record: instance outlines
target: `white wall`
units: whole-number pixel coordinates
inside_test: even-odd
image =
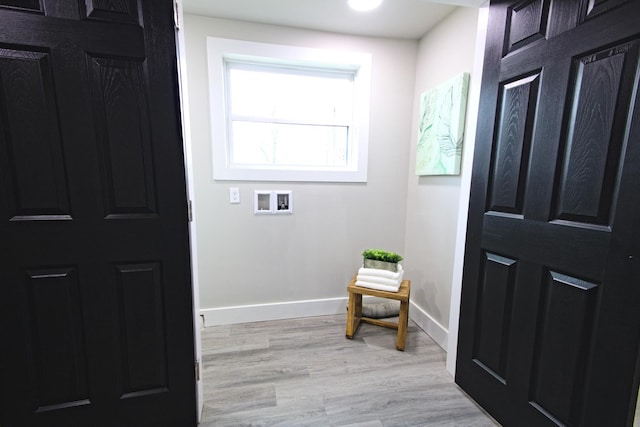
[[[192,138],[195,197],[195,217],[198,224],[197,246],[201,312],[206,316],[206,325],[271,318],[345,312],[346,285],[361,263],[360,253],[367,247],[377,247],[402,253],[405,247],[407,180],[410,147],[415,138],[412,132],[415,113],[413,106],[417,48],[418,42],[358,37],[185,15],[185,28]],[[234,182],[213,181],[212,174],[206,47],[206,36],[211,36],[310,47],[368,52],[373,54],[368,182],[363,184]],[[253,192],[257,190],[293,190],[294,212],[292,216],[254,216],[253,211]],[[228,188],[240,187],[241,201],[239,205],[229,204]]]
[[[416,78],[409,165],[410,174],[408,178],[406,231],[404,255],[406,276],[412,280],[411,298],[414,306],[412,317],[446,350],[447,344],[453,273],[456,248],[456,238],[462,176],[439,176],[419,177],[415,175],[415,162],[420,95],[426,90],[435,86],[462,72],[472,72],[474,64],[478,18],[478,8],[458,8],[420,40],[416,70]],[[467,151],[474,141],[465,134],[463,150]],[[475,117],[467,116],[467,131],[470,121],[475,121]],[[472,160],[463,151],[463,161]],[[477,76],[471,75],[472,87]]]
[[[640,391],[639,391],[637,399],[636,407],[635,412],[635,416],[634,420],[633,427],[640,427]]]

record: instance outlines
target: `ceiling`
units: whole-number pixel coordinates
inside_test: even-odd
[[[419,39],[432,27],[451,12],[457,5],[477,7],[485,0],[441,0],[436,2],[425,0],[385,0],[379,9],[369,12],[353,12],[347,5],[347,0],[183,0],[184,13],[220,18],[278,25],[347,34],[392,38]]]

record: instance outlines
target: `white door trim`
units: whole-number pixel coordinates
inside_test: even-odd
[[[461,186],[456,238],[456,246],[454,258],[454,267],[452,283],[447,351],[446,370],[455,377],[460,309],[465,248],[468,210],[470,191],[473,158],[478,118],[481,85],[486,37],[488,22],[489,5],[487,0],[479,9],[474,66],[471,76],[468,105],[467,120],[465,131],[465,144],[462,161]]]
[[[191,203],[191,211],[192,213],[196,202],[194,198],[194,187],[191,134],[188,91],[187,72],[186,49],[185,45],[183,20],[183,0],[174,0],[176,27],[176,43],[178,66],[178,77],[180,96],[184,157],[188,199]],[[195,358],[194,365],[197,363],[202,372],[202,350],[200,330],[201,326],[199,296],[198,263],[197,252],[197,239],[195,215],[191,214],[191,222],[189,223],[191,268],[193,300],[194,348]],[[197,382],[196,399],[198,424],[201,420],[204,403],[203,398],[203,385],[202,374],[200,374]]]

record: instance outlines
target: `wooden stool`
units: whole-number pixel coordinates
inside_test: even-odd
[[[405,279],[401,284],[398,292],[391,292],[378,290],[357,286],[355,285],[356,277],[346,286],[349,293],[348,312],[346,331],[346,337],[352,339],[357,331],[361,321],[367,323],[398,330],[396,348],[401,351],[404,351],[408,324],[408,319],[410,288],[411,282]],[[362,295],[368,295],[400,301],[400,306],[399,319],[397,324],[391,322],[364,317],[362,317]]]

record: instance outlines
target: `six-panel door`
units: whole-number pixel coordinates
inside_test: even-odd
[[[0,424],[4,427],[20,426],[87,425],[97,426],[194,425],[196,417],[192,304],[184,170],[180,129],[172,1],[41,0],[29,1],[0,0],[0,178],[0,343]]]
[[[640,123],[638,86],[640,79],[640,1],[585,1],[529,0],[514,2],[498,1],[491,4],[472,184],[463,285],[456,381],[504,425],[625,425],[637,391],[634,375],[638,358],[640,288],[637,284],[640,229]]]

